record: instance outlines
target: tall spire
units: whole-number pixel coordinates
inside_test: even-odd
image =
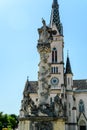
[[[70,64],[69,55],[67,53],[67,58],[66,65],[66,69],[65,74],[72,74],[71,65]]]
[[[55,24],[60,35],[63,35],[63,30],[62,23],[60,22],[59,9],[59,5],[57,0],[53,0],[52,9],[50,23],[51,28],[53,25],[54,24]]]
[[[53,0],[53,5],[58,5],[58,4],[57,0]]]

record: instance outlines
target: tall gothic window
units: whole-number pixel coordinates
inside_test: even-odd
[[[51,73],[54,74],[58,74],[58,67],[51,67]]]
[[[84,103],[83,100],[80,100],[79,103],[79,112],[84,112],[85,111],[84,107]]]
[[[70,78],[68,78],[68,85],[70,85]]]
[[[58,67],[56,67],[56,73],[58,73]]]
[[[57,49],[55,48],[53,48],[52,53],[52,63],[57,63]]]

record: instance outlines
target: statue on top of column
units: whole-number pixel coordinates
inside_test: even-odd
[[[51,28],[49,28],[46,24],[45,20],[42,18],[42,24],[43,24],[42,28],[38,29],[39,35],[39,42],[42,43],[46,43],[44,44],[48,43],[50,42],[48,41],[52,39],[52,32]]]

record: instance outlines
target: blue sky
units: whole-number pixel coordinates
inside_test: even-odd
[[[44,20],[45,19],[47,24],[49,24],[51,11],[52,0],[20,0],[0,0],[0,111],[2,111],[5,113],[11,114],[12,113],[19,114],[20,105],[21,105],[22,94],[27,77],[28,76],[29,76],[29,80],[37,80],[37,73],[38,69],[39,57],[36,46],[37,46],[38,34],[37,29],[42,26],[41,20],[43,16]],[[64,40],[65,44],[64,51],[64,58],[66,62],[67,50],[69,50],[69,54],[73,73],[74,73],[74,79],[87,79],[87,71],[86,73],[87,65],[87,28],[87,0],[59,0],[60,8],[60,17],[63,25],[64,31]]]

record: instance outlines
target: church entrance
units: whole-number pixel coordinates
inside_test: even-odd
[[[82,119],[79,123],[79,130],[86,130],[86,122],[83,120]]]
[[[80,126],[80,130],[86,130],[86,126]]]

